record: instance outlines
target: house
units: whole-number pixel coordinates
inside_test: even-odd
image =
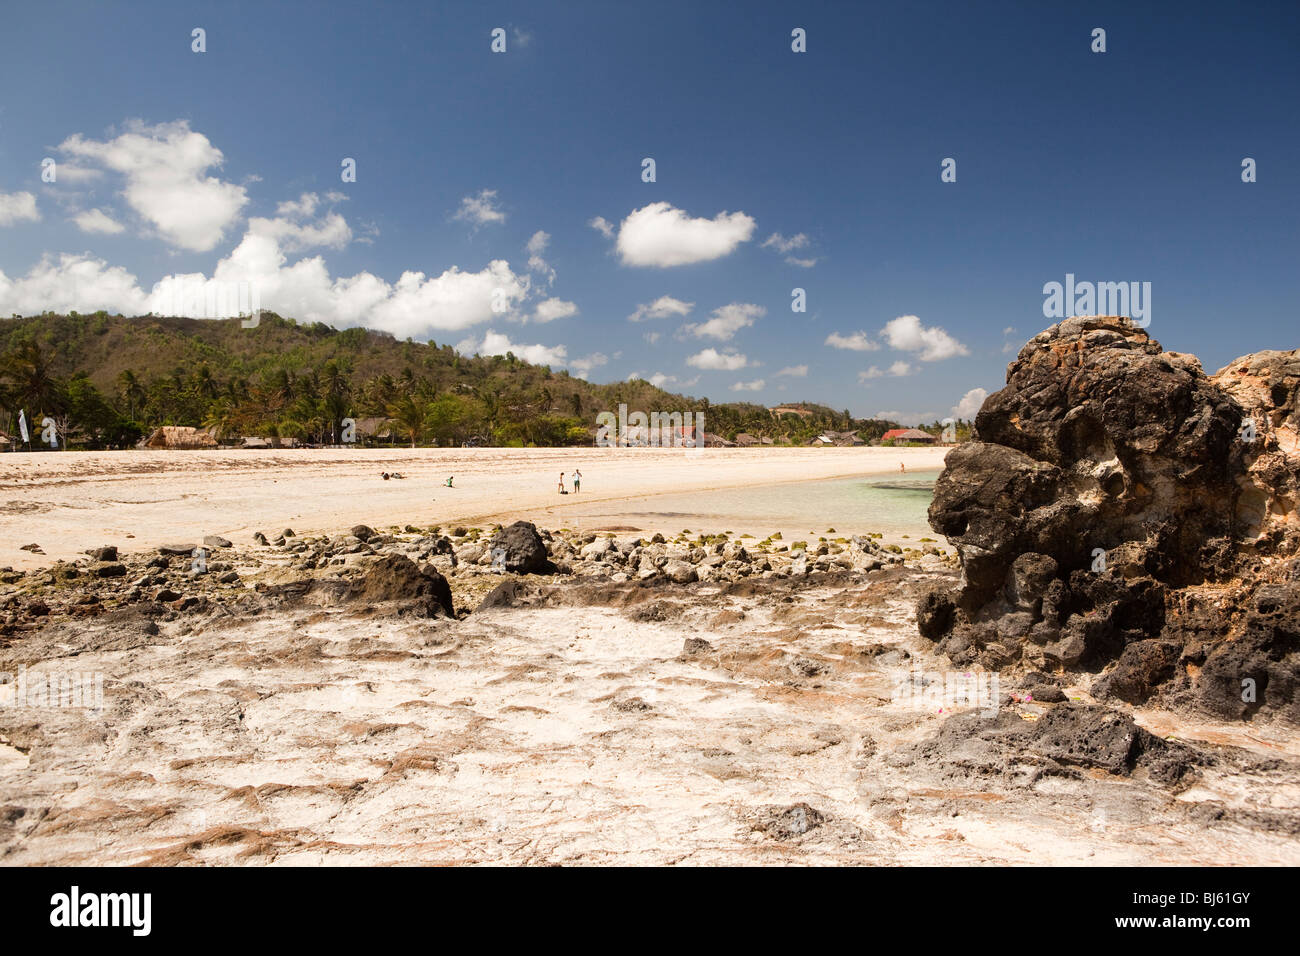
[[[853,431],[827,431],[822,433],[810,442],[809,444],[825,446],[831,445],[841,447],[865,445],[865,442]]]
[[[901,444],[913,443],[932,444],[937,441],[936,437],[929,433],[915,428],[907,429],[891,429],[882,435],[881,441],[886,442],[890,441]]]
[[[735,440],[735,444],[740,447],[749,447],[760,444],[760,440],[754,436],[747,433],[737,433]]]
[[[162,426],[157,428],[137,445],[138,448],[175,450],[216,448],[219,444],[210,431],[188,426]]]
[[[363,439],[374,440],[391,440],[393,436],[391,418],[374,416],[355,419],[355,433],[359,442]]]

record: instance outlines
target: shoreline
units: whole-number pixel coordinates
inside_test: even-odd
[[[916,472],[940,469],[949,448],[860,448],[709,449],[691,457],[672,449],[364,449],[66,452],[0,458],[0,565],[22,570],[80,557],[86,549],[112,543],[134,550],[216,534],[241,540],[290,528],[301,534],[328,533],[359,523],[385,525],[507,522],[523,516],[553,526],[576,501],[557,502],[554,473],[584,470],[583,503],[619,511],[618,505],[670,495],[893,474],[901,460]],[[403,480],[382,481],[381,471],[400,471]],[[459,482],[452,490],[440,485],[449,473]],[[40,545],[44,555],[19,550],[28,543]]]

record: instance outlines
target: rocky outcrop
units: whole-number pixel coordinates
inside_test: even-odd
[[[503,554],[503,566],[506,571],[514,573],[546,573],[552,569],[548,559],[546,545],[535,525],[529,522],[518,521],[499,531],[491,538],[490,546],[492,550]]]
[[[950,452],[929,512],[931,525],[957,547],[963,572],[957,589],[927,593],[918,604],[919,629],[959,664],[1003,667],[1022,663],[1046,670],[1097,672],[1094,694],[1140,704],[1157,696],[1166,705],[1190,705],[1221,716],[1279,715],[1300,723],[1296,697],[1300,523],[1295,510],[1300,472],[1297,426],[1300,403],[1300,351],[1259,353],[1237,360],[1211,378],[1193,356],[1168,352],[1123,317],[1075,317],[1030,339],[1007,370],[1007,387],[987,399],[976,419],[973,440]]]

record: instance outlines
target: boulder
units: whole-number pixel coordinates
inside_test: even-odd
[[[506,571],[514,573],[549,573],[553,568],[549,561],[545,544],[535,525],[530,522],[518,521],[508,527],[500,530],[491,538],[490,550],[505,549],[504,566]]]
[[[370,565],[365,575],[350,584],[346,595],[349,600],[371,604],[390,602],[399,602],[404,610],[423,616],[432,617],[440,614],[450,617],[455,616],[450,586],[445,578],[435,569],[428,566],[420,567],[404,555],[390,554],[380,558]]]
[[[1295,720],[1296,637],[1300,632],[1300,574],[1300,518],[1294,504],[1300,497],[1300,350],[1246,355],[1210,378],[1193,356],[1168,352],[1123,316],[1071,317],[1032,338],[1008,367],[1006,387],[988,398],[976,417],[972,439],[949,452],[930,507],[930,524],[954,545],[962,568],[958,587],[942,586],[922,595],[917,608],[920,632],[961,665],[1024,663],[1099,673],[1093,694],[1137,703],[1152,699],[1243,719],[1259,711]],[[1243,701],[1242,679],[1252,674],[1258,698]]]

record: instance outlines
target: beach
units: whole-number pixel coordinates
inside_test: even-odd
[[[501,449],[353,449],[65,452],[0,455],[0,565],[22,570],[80,557],[87,548],[108,544],[143,549],[170,542],[197,543],[204,535],[217,534],[246,543],[254,532],[276,533],[288,527],[301,534],[336,531],[361,522],[376,526],[506,522],[522,518],[548,527],[621,525],[651,532],[682,531],[677,517],[646,517],[646,500],[657,496],[876,475],[899,475],[901,463],[911,472],[941,469],[947,448],[811,447],[747,449]],[[583,474],[581,494],[558,495],[557,478],[578,468]],[[732,530],[805,535],[819,528],[778,526]],[[26,544],[38,544],[44,555],[19,550]],[[401,480],[383,480],[382,472],[401,473]],[[452,489],[442,486],[448,476],[455,477]]]

